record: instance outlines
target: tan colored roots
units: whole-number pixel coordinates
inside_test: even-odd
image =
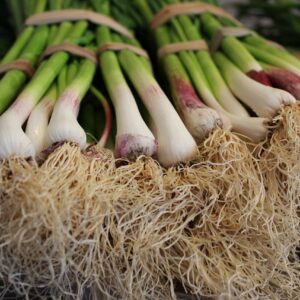
[[[63,295],[64,299],[81,299],[85,296],[94,295],[95,299],[115,299],[119,297],[126,299],[139,299],[144,293],[151,299],[168,299],[168,290],[159,288],[161,284],[156,276],[151,277],[146,270],[137,269],[134,263],[134,256],[131,252],[135,231],[135,223],[139,224],[140,220],[135,219],[131,207],[139,207],[145,204],[146,199],[157,199],[157,207],[163,200],[162,182],[163,172],[160,166],[151,159],[140,158],[136,163],[116,168],[116,163],[111,152],[101,149],[91,149],[83,155],[78,147],[66,144],[54,151],[40,168],[33,166],[22,160],[12,160],[1,165],[1,174],[0,199],[1,203],[0,236],[0,274],[5,286],[12,286],[19,294],[26,295],[30,298],[30,294],[42,296],[47,293],[58,298]]]
[[[0,276],[7,285],[11,285],[21,293],[27,295],[31,292],[40,295],[46,292],[57,298],[63,295],[64,299],[81,299],[85,296],[96,299],[176,299],[175,291],[182,286],[189,292],[198,295],[226,295],[230,298],[249,299],[256,297],[289,297],[294,295],[300,276],[288,260],[290,244],[294,243],[294,236],[286,235],[283,246],[281,235],[274,232],[274,228],[281,232],[277,214],[284,212],[281,223],[287,226],[288,212],[281,203],[266,203],[264,186],[260,177],[259,166],[247,149],[247,145],[231,134],[220,130],[215,132],[200,148],[200,157],[189,166],[180,166],[166,170],[152,159],[141,157],[134,163],[117,162],[118,168],[111,152],[95,147],[83,155],[77,147],[67,144],[55,150],[40,168],[21,160],[12,160],[0,166]]]
[[[300,104],[294,104],[296,105],[284,107],[279,115],[274,121],[275,126],[270,140],[265,144],[258,147],[259,153],[259,163],[263,175],[267,193],[267,198],[270,212],[281,212],[277,214],[278,218],[273,222],[274,230],[278,230],[278,234],[282,238],[282,243],[286,243],[284,238],[294,236],[294,240],[300,244],[299,238],[300,206]],[[269,203],[277,203],[277,207],[272,207]]]
[[[164,178],[164,187],[171,200],[163,203],[160,217],[155,224],[143,217],[142,227],[150,223],[146,230],[142,230],[137,240],[145,246],[138,250],[143,259],[145,265],[148,257],[148,268],[152,274],[165,274],[171,288],[179,281],[188,292],[200,296],[217,296],[224,295],[231,299],[251,299],[279,295],[287,296],[295,295],[299,282],[299,274],[289,261],[288,256],[290,244],[283,245],[279,242],[278,237],[272,226],[273,219],[277,217],[274,211],[271,215],[266,208],[264,187],[258,171],[259,167],[248,150],[246,145],[233,135],[222,131],[216,131],[200,149],[201,157],[190,167],[168,169]],[[272,203],[275,211],[278,204]]]

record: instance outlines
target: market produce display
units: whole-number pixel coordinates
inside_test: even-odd
[[[40,299],[48,297],[66,299],[179,299],[183,297],[235,299],[296,299],[300,297],[300,263],[297,251],[300,244],[299,212],[300,178],[300,61],[280,45],[268,40],[247,28],[213,1],[149,0],[93,0],[87,1],[25,0],[18,6],[14,0],[10,5],[17,29],[22,29],[17,39],[0,63],[0,229],[0,294],[2,298],[14,295]]]

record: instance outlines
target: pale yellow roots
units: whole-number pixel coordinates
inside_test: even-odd
[[[278,212],[277,217],[273,223],[274,230],[278,230],[278,234],[282,239],[282,243],[285,243],[285,238],[293,236],[296,242],[298,238],[298,246],[300,243],[299,239],[300,205],[300,104],[294,104],[296,105],[284,107],[279,115],[274,121],[274,126],[270,140],[266,144],[258,146],[259,162],[263,175],[267,193],[268,208],[271,213]],[[272,206],[271,203],[276,203],[277,207]]]
[[[149,272],[164,274],[168,280],[170,287],[174,287],[176,281],[181,283],[188,292],[200,296],[226,296],[230,299],[253,299],[257,297],[266,297],[278,294],[286,296],[295,294],[299,283],[299,274],[293,267],[288,258],[290,244],[283,245],[278,238],[277,232],[273,232],[272,221],[277,217],[275,211],[271,214],[266,209],[264,184],[259,175],[259,167],[248,150],[246,145],[233,135],[222,131],[216,131],[200,149],[201,157],[192,166],[167,170],[164,180],[164,189],[171,194],[170,201],[165,200],[162,205],[162,209],[151,214],[160,216],[153,221],[153,217],[148,220],[143,217],[142,229],[148,223],[147,230],[141,230],[140,235],[137,239],[144,246],[138,251],[142,256],[145,265],[147,256]],[[278,204],[271,203],[276,208]],[[273,286],[279,287],[274,291]]]
[[[147,270],[137,269],[134,264],[134,255],[130,253],[134,237],[135,223],[139,224],[139,220],[135,220],[131,208],[141,206],[147,198],[160,200],[155,197],[164,194],[162,183],[163,170],[154,160],[141,158],[135,163],[116,168],[116,163],[111,152],[101,149],[91,149],[83,155],[78,147],[66,144],[54,151],[40,168],[33,166],[22,160],[12,160],[1,165],[1,181],[0,194],[1,198],[0,241],[0,276],[6,285],[10,285],[21,294],[26,295],[30,298],[30,293],[41,295],[47,292],[54,298],[64,294],[64,299],[80,299],[88,293],[104,296],[113,299],[120,297],[127,299],[138,299],[143,294],[156,299],[167,299],[167,289],[160,289],[159,277],[148,275]]]
[[[64,295],[64,299],[80,299],[88,294],[97,299],[176,299],[175,290],[180,284],[189,292],[198,295],[227,295],[241,299],[252,299],[256,296],[276,295],[289,296],[295,292],[299,278],[296,268],[292,268],[288,258],[290,244],[294,243],[294,236],[287,235],[283,240],[288,243],[283,246],[281,235],[274,232],[274,228],[281,232],[280,224],[273,225],[277,217],[277,203],[266,204],[265,190],[260,177],[259,166],[247,149],[247,145],[232,134],[217,130],[200,149],[201,156],[189,166],[184,165],[164,171],[153,159],[141,157],[134,163],[117,162],[118,168],[111,152],[95,148],[82,155],[78,147],[66,144],[54,151],[40,168],[21,160],[12,160],[0,166],[0,214],[0,278],[26,295],[34,289],[35,294],[42,294],[46,289],[54,298]],[[287,225],[288,214],[280,204],[280,212],[285,211],[282,224]],[[272,214],[268,210],[268,205],[272,205]]]

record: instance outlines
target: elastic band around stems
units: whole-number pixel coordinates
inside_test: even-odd
[[[39,25],[60,23],[64,21],[77,21],[84,20],[88,21],[97,25],[104,25],[109,27],[115,31],[123,35],[128,37],[133,38],[133,34],[125,27],[113,19],[109,17],[92,11],[86,10],[72,9],[67,10],[57,11],[52,11],[40,13],[34,15],[28,18],[25,23],[28,26],[32,26]]]
[[[73,55],[91,60],[94,64],[98,64],[98,60],[95,52],[87,48],[86,48],[76,45],[68,43],[63,43],[63,44],[52,46],[47,48],[43,54],[41,60],[43,60],[49,56],[57,52],[61,52],[62,51],[67,52]]]
[[[106,43],[99,47],[97,51],[100,54],[107,51],[116,51],[129,50],[140,56],[142,56],[149,59],[148,53],[143,49],[136,47],[135,46],[123,43],[117,43],[111,42],[113,43]]]
[[[206,42],[203,40],[199,40],[201,41],[196,41],[182,42],[169,44],[160,48],[158,51],[158,57],[161,59],[167,55],[177,53],[183,51],[189,51],[204,50],[208,50],[208,46]]]
[[[267,43],[276,48],[283,50],[285,49],[284,46],[283,46],[280,44],[274,41],[270,40],[266,40]]]
[[[241,26],[242,25],[238,20],[228,13],[222,9],[213,5],[205,3],[180,3],[176,4],[166,5],[159,13],[155,15],[150,24],[151,29],[155,29],[160,26],[163,25],[169,21],[174,17],[182,15],[198,15],[207,12],[220,17],[225,17],[231,20],[237,24]]]
[[[212,53],[217,51],[219,48],[221,44],[223,39],[227,36],[240,37],[244,37],[250,35],[254,33],[253,31],[247,28],[241,27],[225,27],[220,29],[213,35],[210,45],[210,50]]]
[[[34,75],[35,71],[34,67],[32,65],[29,61],[23,59],[19,59],[12,62],[6,64],[0,65],[0,74],[3,74],[8,72],[9,71],[14,70],[18,70],[23,72],[30,78]]]

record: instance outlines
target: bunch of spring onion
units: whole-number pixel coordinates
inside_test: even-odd
[[[117,123],[116,156],[126,158],[133,159],[141,155],[154,156],[157,152],[157,158],[162,165],[168,166],[192,159],[197,153],[196,143],[184,125],[177,113],[153,76],[149,62],[146,58],[137,55],[131,51],[126,49],[116,53],[110,51],[106,51],[100,55],[100,63],[103,76],[110,96],[115,107]],[[97,38],[99,46],[112,42],[125,43],[140,47],[138,42],[133,38],[127,38],[111,31],[108,27],[100,26],[97,30]],[[141,99],[144,105],[149,113],[153,123],[155,134],[152,133],[143,119],[137,105],[134,93],[135,91]],[[105,0],[103,1],[92,1],[95,9],[99,12],[106,15],[110,13],[110,2]],[[130,88],[129,83],[125,80],[125,75],[128,76],[130,82],[134,88],[134,91]]]
[[[7,98],[6,95],[1,99],[2,107],[5,108],[7,104],[13,100],[13,104],[0,116],[0,137],[1,145],[0,154],[1,160],[12,156],[25,157],[34,157],[43,145],[44,141],[32,141],[29,136],[25,134],[22,128],[35,106],[44,98],[38,110],[42,110],[43,106],[47,108],[42,112],[34,113],[35,115],[29,123],[28,132],[31,138],[35,139],[33,131],[38,130],[45,131],[44,128],[39,128],[39,122],[46,122],[56,99],[54,81],[71,56],[65,52],[57,52],[50,57],[44,60],[29,83],[19,93],[19,89],[24,83],[25,75],[19,71],[11,71],[7,73],[1,81],[4,90],[13,91]],[[75,23],[65,22],[59,25],[43,26],[35,28],[26,28],[24,32],[12,48],[4,58],[2,62],[10,62],[16,58],[18,53],[23,51],[30,58],[37,60],[39,56],[35,53],[31,53],[26,50],[30,45],[36,49],[37,42],[44,41],[43,47],[39,51],[44,49],[46,43],[50,46],[58,45],[64,42],[76,42],[85,33],[88,24],[84,21]],[[81,100],[85,93],[86,86],[93,76],[94,70],[88,66],[90,75],[86,81],[76,91],[79,96],[75,95]],[[26,46],[27,32],[34,31],[33,37]],[[45,138],[45,132],[37,133],[39,139]],[[43,3],[43,9],[46,9],[48,4],[45,0],[38,3]],[[41,35],[40,30],[44,30],[47,35]],[[12,85],[16,85],[18,89],[8,88]],[[77,141],[83,146],[82,136],[81,141]],[[77,114],[75,105],[75,110],[73,114]],[[52,142],[58,142],[53,140],[57,138],[52,138]],[[85,68],[84,63],[80,68]],[[9,84],[5,81],[10,79]],[[38,120],[39,116],[45,114]],[[54,112],[53,116],[57,115]],[[24,34],[26,38],[23,38]],[[25,47],[25,50],[21,49]]]
[[[250,34],[245,37],[239,39],[229,36],[224,38],[221,44],[221,49],[214,54],[215,61],[231,89],[238,98],[247,105],[259,116],[269,117],[272,131],[270,138],[266,143],[258,146],[260,165],[263,175],[269,201],[281,204],[289,212],[292,220],[295,213],[294,205],[299,205],[299,187],[298,180],[300,173],[299,155],[300,151],[299,129],[300,115],[298,99],[299,65],[299,60],[290,54],[286,50],[271,43],[254,33]],[[209,14],[203,14],[201,18],[203,25],[203,29],[210,38],[219,29],[228,26],[236,26],[226,19],[220,20]],[[289,225],[290,229],[296,231],[299,220]]]
[[[94,163],[90,161],[91,149],[86,152],[87,159],[83,159],[81,150],[87,147],[86,134],[76,119],[80,103],[91,86],[97,66],[87,58],[75,58],[69,53],[60,51],[44,58],[33,77],[21,92],[8,87],[13,84],[18,87],[25,84],[22,72],[10,71],[2,78],[3,87],[8,77],[11,81],[5,88],[17,94],[16,99],[10,94],[13,104],[0,115],[0,124],[1,190],[0,194],[1,206],[1,238],[0,257],[1,263],[0,274],[8,289],[10,285],[21,295],[29,296],[32,291],[40,295],[52,289],[57,293],[63,291],[67,294],[73,293],[68,281],[68,277],[74,284],[78,281],[75,277],[71,280],[72,270],[68,271],[64,270],[66,260],[74,258],[64,254],[64,249],[70,251],[74,250],[70,244],[64,248],[65,243],[70,243],[70,235],[64,236],[66,228],[75,224],[79,210],[83,208],[82,201],[89,207],[94,194],[90,192],[97,184],[102,169],[98,167],[97,173],[91,173]],[[79,44],[92,48],[94,35],[88,31],[88,24],[85,20],[72,23],[66,22],[56,25],[27,28],[6,56],[4,62],[13,61],[23,51],[28,57],[37,61],[39,55],[31,53],[34,45],[38,52],[42,50],[33,43],[44,41],[42,47],[58,45],[64,42]],[[44,154],[51,156],[40,166],[26,162],[27,158],[36,158],[49,146]],[[93,87],[92,92],[103,102],[108,117],[110,116],[106,101],[102,94]],[[104,145],[107,139],[110,121],[108,120],[104,134],[98,145]],[[38,1],[39,4],[44,3],[45,10],[58,1]],[[69,220],[68,209],[74,207],[75,202],[78,208]],[[108,157],[107,162],[114,164],[112,157],[104,152],[101,158]],[[9,102],[3,92],[3,107]],[[62,144],[66,141],[78,145]],[[87,238],[83,235],[78,243]],[[63,9],[60,5],[53,9]],[[83,182],[76,186],[75,182]],[[89,215],[82,214],[89,219]],[[32,38],[27,36],[33,34]]]
[[[294,215],[293,205],[299,205],[299,188],[298,179],[300,174],[299,155],[300,151],[299,128],[299,60],[281,46],[262,37],[253,32],[249,32],[245,37],[236,38],[229,35],[222,40],[221,47],[214,55],[214,59],[230,88],[236,96],[256,113],[256,115],[269,118],[271,133],[270,138],[263,144],[257,147],[261,167],[267,192],[267,197],[289,209],[290,213]],[[209,40],[219,29],[238,26],[237,24],[225,18],[217,18],[207,13],[200,16],[203,24],[203,30]],[[296,229],[298,221],[290,226]]]
[[[202,222],[197,221],[197,228],[191,236],[189,227],[181,242],[176,235],[173,251],[169,251],[160,257],[160,262],[170,258],[166,266],[165,275],[171,282],[175,275],[185,285],[186,289],[200,295],[213,295],[227,293],[238,296],[245,292],[250,298],[261,293],[259,287],[266,287],[263,293],[268,294],[273,285],[278,285],[281,273],[274,273],[279,264],[289,276],[283,276],[284,285],[279,293],[294,293],[289,284],[289,277],[298,282],[291,267],[285,267],[290,264],[286,253],[297,240],[297,218],[295,214],[296,200],[289,201],[289,205],[284,201],[277,202],[277,199],[268,198],[272,202],[265,204],[265,194],[260,167],[246,147],[237,146],[242,142],[222,134],[223,141],[217,147],[216,134],[212,134],[210,141],[205,143],[201,150],[206,147],[208,154],[204,152],[203,157],[215,164],[208,172],[212,174],[211,187],[217,182],[221,191],[215,195],[215,201],[210,201],[214,214],[219,215],[217,220],[212,219],[210,235],[215,241],[219,237],[222,249],[228,254],[228,260],[222,257],[221,262],[213,265],[223,264],[223,268],[216,270],[210,266],[208,257],[204,258],[195,249],[200,247],[206,251],[211,251],[200,241],[204,234],[200,228],[206,232],[212,212],[200,210],[195,214]],[[266,138],[267,130],[267,118],[273,115],[274,104],[278,110],[282,102],[289,104],[295,101],[293,96],[283,91],[264,86],[249,78],[269,80],[256,61],[234,37],[225,37],[222,42],[222,49],[227,51],[228,58],[220,52],[215,53],[212,58],[206,50],[194,51],[185,51],[165,56],[161,62],[168,79],[175,104],[191,132],[195,134],[187,119],[188,112],[184,112],[184,107],[190,104],[195,109],[200,107],[195,104],[200,96],[207,105],[227,115],[232,121],[236,130],[257,142]],[[210,34],[220,28],[214,27],[209,21],[219,22],[217,18],[205,12],[201,17],[181,16],[174,18],[167,24],[156,29],[155,34],[158,47],[173,43],[201,39],[200,27],[204,27],[206,33],[212,28]],[[167,4],[177,3],[181,1],[149,1],[137,0],[135,2],[140,11],[148,21],[152,20],[154,14]],[[258,117],[251,118],[236,98],[240,99],[257,113]],[[274,258],[261,269],[251,268],[262,264],[256,257],[258,251],[267,262],[270,257]],[[242,242],[249,251],[247,255],[253,259],[245,263],[243,249],[238,249]],[[206,114],[204,120],[194,118],[201,124],[210,124],[211,115]],[[222,226],[232,228],[227,237],[231,241],[227,245]],[[250,236],[256,235],[257,240],[256,244],[244,238],[245,231]],[[235,250],[235,263],[227,250],[234,245],[238,247]],[[238,276],[234,266],[240,258],[240,265],[246,266],[244,270],[240,269]],[[178,264],[186,259],[186,263],[179,269],[175,262],[175,252],[178,256]],[[234,220],[237,215],[239,227],[228,221],[227,218]],[[159,263],[152,268],[154,273],[160,268]],[[198,177],[206,168],[200,165]],[[170,265],[174,267],[173,273],[169,271]],[[266,278],[267,272],[275,276]],[[228,281],[232,281],[230,287],[226,286]],[[249,155],[240,155],[242,150]],[[183,242],[189,251],[184,251]],[[222,180],[217,176],[219,170]],[[250,77],[243,74],[239,67]],[[215,285],[216,281],[220,282],[220,286]],[[237,233],[243,231],[243,237]],[[199,218],[206,218],[207,223]],[[214,222],[219,224],[214,229]],[[199,264],[200,256],[203,263]],[[230,58],[235,62],[230,63]],[[199,235],[199,240],[194,240]],[[224,220],[222,212],[226,216]],[[160,248],[163,244],[157,244]],[[235,93],[236,99],[231,92]],[[235,147],[230,148],[233,143]],[[245,180],[242,179],[244,173]]]
[[[96,147],[89,148],[82,157],[81,149],[86,149],[86,134],[77,121],[79,105],[91,85],[97,67],[87,59],[74,60],[68,52],[58,52],[44,59],[31,80],[10,106],[0,117],[1,165],[1,199],[6,217],[1,219],[1,237],[0,258],[2,263],[0,274],[19,294],[29,296],[32,291],[38,295],[49,292],[52,296],[60,293],[82,297],[85,286],[102,285],[106,277],[114,270],[114,260],[123,252],[123,241],[126,236],[124,230],[117,230],[112,234],[118,217],[130,213],[125,204],[120,206],[120,198],[127,204],[135,203],[135,199],[147,199],[140,189],[135,189],[137,184],[135,179],[145,167],[153,174],[156,168],[162,174],[162,168],[151,159],[148,164],[139,159],[135,165],[115,170],[115,161],[110,153]],[[117,54],[109,51],[100,55],[100,63],[108,91],[114,103],[118,125],[118,131],[116,153],[119,157],[131,159],[143,154],[151,155],[155,152],[158,144],[158,159],[166,166],[193,158],[197,153],[196,143],[182,122],[180,118],[152,75],[148,61],[125,49]],[[72,22],[64,22],[59,25],[44,26],[50,33],[47,46],[59,45],[63,42],[78,43],[93,47],[94,35],[87,31],[89,25],[84,21]],[[139,113],[131,87],[125,78],[125,74],[129,77],[135,88],[144,101],[156,126],[156,140]],[[101,25],[97,30],[98,45],[111,41],[122,41],[122,37]],[[41,152],[48,157],[40,166],[31,165],[21,158],[39,157]],[[165,195],[161,180],[156,188],[148,191],[149,199],[156,200],[157,193]],[[109,235],[116,235],[116,243],[122,246],[118,252],[111,243]],[[101,3],[99,11],[107,14],[107,3]],[[92,91],[100,100],[104,101],[103,95],[92,87]],[[60,2],[51,1],[46,5],[56,3],[55,9],[61,9]],[[114,284],[105,283],[106,290],[113,289]],[[144,186],[144,176],[140,176],[138,183]],[[127,43],[139,44],[133,39],[126,39]],[[109,129],[103,139],[99,144],[105,144]],[[26,133],[22,130],[26,120]],[[107,240],[107,246],[103,245],[103,240]],[[31,233],[34,238],[26,239]],[[178,136],[182,143],[176,142]],[[124,266],[128,260],[123,258]],[[10,276],[17,273],[22,275]]]

